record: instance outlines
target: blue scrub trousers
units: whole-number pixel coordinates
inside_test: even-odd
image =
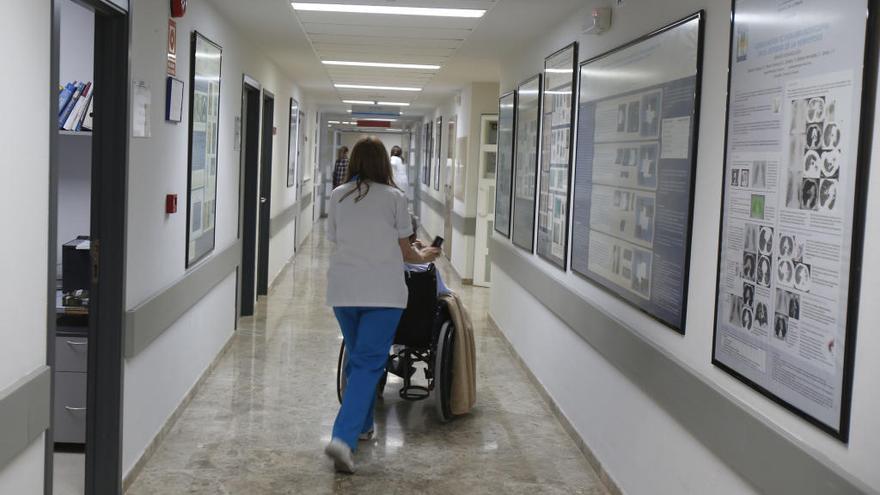
[[[350,446],[352,450],[356,450],[359,434],[368,432],[373,426],[373,412],[377,386],[384,372],[389,353],[403,309],[397,308],[365,307],[333,307],[334,313],[340,325],[349,357],[345,371],[347,378],[347,384],[339,411],[334,424],[332,437],[343,441]]]

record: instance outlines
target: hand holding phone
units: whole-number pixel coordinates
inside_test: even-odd
[[[444,241],[443,237],[437,236],[436,236],[433,241],[430,247],[441,248]]]

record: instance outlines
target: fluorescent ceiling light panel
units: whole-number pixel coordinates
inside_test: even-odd
[[[449,17],[480,18],[485,14],[486,10],[478,9],[438,8],[408,7],[392,6],[318,3],[292,2],[292,7],[296,10],[305,11],[372,14],[395,15],[426,16]]]
[[[376,118],[362,118],[358,120],[365,121],[386,122],[395,122],[398,120],[396,119]]]
[[[398,91],[402,91],[417,92],[421,91],[421,88],[409,87],[387,86],[362,85],[354,84],[335,84],[334,86],[339,89],[352,89],[375,90]]]
[[[331,120],[327,122],[329,123],[327,124],[340,124],[340,121]]]
[[[361,100],[343,100],[342,99],[343,103],[361,105],[375,105],[375,101]]]
[[[442,67],[438,65],[424,64],[390,63],[376,62],[337,61],[322,61],[324,65],[343,66],[366,67],[385,68],[408,69],[434,70],[438,70]]]
[[[410,103],[400,102],[378,102],[378,105],[383,106],[396,106],[405,107],[410,106]]]

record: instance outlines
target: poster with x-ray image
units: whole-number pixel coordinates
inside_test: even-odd
[[[848,345],[853,342],[854,322],[851,276],[856,232],[860,230],[857,210],[860,128],[867,1],[836,2],[833,16],[827,16],[829,4],[821,0],[736,0],[733,21],[721,239],[716,300],[716,317],[713,362],[760,392],[845,442],[848,434],[850,383],[844,378],[853,364]]]

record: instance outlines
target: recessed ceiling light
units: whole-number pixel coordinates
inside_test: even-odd
[[[342,123],[339,121],[332,120],[328,121],[328,124],[338,124]]]
[[[375,101],[363,100],[342,100],[344,104],[345,103],[349,104],[368,105],[375,105]]]
[[[477,18],[482,17],[486,11],[481,9],[434,8],[367,5],[339,4],[317,3],[292,2],[292,6],[295,10],[308,11],[351,13],[397,15],[424,16],[454,17]]]
[[[400,102],[378,102],[378,105],[389,106],[399,106],[403,107],[410,106],[410,103]]]
[[[398,120],[396,119],[376,118],[363,118],[358,120],[365,121],[386,122],[395,122]]]
[[[404,91],[417,92],[421,91],[421,88],[409,87],[385,86],[362,85],[354,84],[335,84],[334,86],[339,89],[354,89],[377,90],[400,91]]]
[[[370,62],[342,61],[322,61],[323,64],[327,65],[344,66],[367,67],[387,68],[408,69],[439,70],[442,66],[429,64],[418,64],[396,63]]]

